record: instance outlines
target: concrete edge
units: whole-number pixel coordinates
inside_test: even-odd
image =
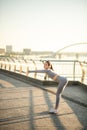
[[[2,69],[0,69],[0,73],[1,73],[8,76],[18,80],[22,81],[26,83],[28,83],[32,85],[39,86],[37,85],[42,86],[46,86],[44,87],[48,86],[47,87],[53,86],[57,86],[58,84],[58,83],[54,81],[44,80],[36,79],[25,75],[10,71]],[[76,86],[77,85],[85,87],[87,87],[87,85],[84,84],[78,81],[69,81],[67,86],[71,86],[74,85]]]
[[[68,97],[64,95],[62,95],[63,98],[73,102],[79,104],[80,106],[87,107],[87,104],[80,101],[73,99],[75,98]]]

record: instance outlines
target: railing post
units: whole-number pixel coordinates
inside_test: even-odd
[[[33,63],[35,67],[35,70],[37,70],[37,68],[36,64],[34,60],[32,60]],[[34,73],[34,78],[36,78],[37,74],[38,73]]]
[[[27,76],[28,76],[29,70],[29,66],[27,66],[26,75]]]
[[[11,69],[11,65],[9,63],[9,72]]]
[[[83,84],[85,76],[85,71],[81,62],[79,62],[82,72],[81,81]]]
[[[73,79],[75,82],[75,69],[76,61],[74,61],[73,70]]]
[[[20,66],[20,74],[22,71],[22,66]]]
[[[16,65],[14,65],[14,73],[16,70]]]
[[[3,67],[3,63],[1,63],[1,70]]]
[[[6,64],[4,64],[5,69],[6,71]]]

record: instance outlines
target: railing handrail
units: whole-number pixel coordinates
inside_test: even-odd
[[[25,63],[25,59],[23,63],[19,62],[12,62],[4,61],[0,61],[0,68],[3,69],[7,69],[7,65],[8,65],[8,69],[10,72],[12,67],[13,67],[13,71],[15,72],[20,71],[18,72],[22,74],[23,72],[23,67],[26,67],[26,72],[25,73],[28,77],[28,72],[31,66],[30,66],[29,62],[31,62],[34,67],[33,69],[37,69],[38,68],[37,63],[38,62],[42,63],[47,60],[43,59],[39,60],[35,59],[34,60],[32,59],[28,60],[27,59]],[[87,62],[83,61],[75,60],[60,60],[50,59],[51,63],[53,62],[54,63],[63,63],[61,62],[68,63],[72,63],[73,69],[72,76],[73,74],[73,80],[77,79],[76,78],[76,67],[77,63],[78,63],[81,70],[81,82],[84,82],[84,79],[87,77],[85,76],[86,74],[85,70],[84,65],[87,66]],[[37,76],[36,72],[34,75],[34,78],[38,77]],[[19,65],[19,70],[17,70],[17,68]]]

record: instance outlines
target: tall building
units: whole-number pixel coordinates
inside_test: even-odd
[[[1,48],[0,49],[0,55],[6,54],[5,53],[5,49]]]
[[[23,54],[28,55],[32,54],[31,53],[31,49],[23,49]]]
[[[12,46],[11,45],[7,45],[6,48],[6,53],[11,53],[12,51]]]

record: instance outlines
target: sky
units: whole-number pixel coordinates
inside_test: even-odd
[[[2,48],[6,46],[7,45],[12,45],[14,51],[22,51],[24,47],[25,48],[29,48],[33,51],[56,51],[62,48],[62,47],[70,45],[70,44],[81,43],[87,42],[87,0],[0,0],[0,48]]]

